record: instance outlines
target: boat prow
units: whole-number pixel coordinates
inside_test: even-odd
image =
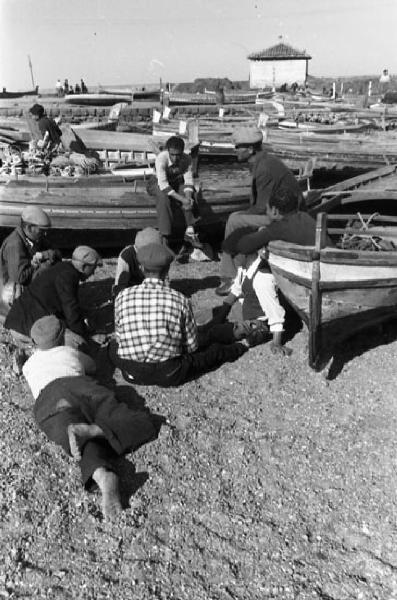
[[[269,247],[269,264],[281,292],[307,325],[309,330],[309,365],[316,369],[321,368],[330,357],[330,353],[335,346],[357,332],[397,316],[397,251],[385,251],[379,252],[351,250],[344,250],[332,247],[324,247],[326,228],[326,215],[322,213],[317,216],[317,233],[315,246],[309,247],[299,246],[280,241],[270,242]]]

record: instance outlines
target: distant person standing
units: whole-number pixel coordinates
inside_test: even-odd
[[[76,83],[75,86],[75,94],[79,94],[81,93],[81,89],[78,83]]]
[[[58,97],[62,97],[63,93],[63,87],[61,82],[60,79],[58,79],[55,86],[56,93]]]
[[[65,95],[69,93],[69,85],[68,80],[69,79],[65,78],[63,87],[64,89],[64,93]]]
[[[88,90],[85,83],[83,79],[82,78],[80,83],[81,89],[81,93],[88,93]]]

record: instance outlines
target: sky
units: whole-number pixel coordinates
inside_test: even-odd
[[[67,79],[73,84],[83,78],[88,86],[146,83],[193,81],[197,77],[227,77],[232,80],[248,80],[249,70],[248,54],[268,48],[282,41],[298,50],[305,50],[313,57],[309,64],[309,74],[316,76],[380,75],[386,67],[390,74],[397,74],[397,47],[395,31],[397,26],[397,0],[6,0],[0,0],[0,87],[13,91],[33,88],[28,61],[30,55],[33,68],[34,81],[42,89],[53,88],[57,79]]]

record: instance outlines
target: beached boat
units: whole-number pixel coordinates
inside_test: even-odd
[[[48,177],[38,176],[3,177],[0,183],[0,228],[4,228],[3,232],[19,224],[22,210],[28,204],[39,205],[49,214],[52,222],[52,235],[56,232],[57,243],[62,243],[62,233],[69,239],[79,233],[83,236],[94,235],[101,245],[122,245],[123,233],[149,226],[156,226],[156,211],[154,198],[147,193],[145,180],[130,179],[124,175],[94,175],[75,177]],[[222,227],[230,213],[249,207],[249,191],[246,186],[236,187],[226,183],[212,188],[204,183],[198,190],[198,197],[201,219],[201,226],[204,231]],[[176,224],[176,233],[183,230],[184,220],[181,212]]]
[[[389,251],[376,252],[372,251],[346,250],[325,246],[327,219],[339,219],[339,229],[341,218],[346,223],[347,215],[327,216],[324,212],[317,215],[317,228],[315,246],[305,247],[278,241],[269,243],[269,264],[281,292],[307,325],[309,332],[309,365],[316,369],[322,368],[332,356],[336,346],[357,332],[397,316],[397,251]],[[397,218],[383,217],[380,229],[376,227],[377,222],[374,218],[375,227],[368,230],[368,235],[374,236],[387,229],[385,221],[394,223],[392,239],[396,240],[396,229]]]
[[[0,99],[9,99],[20,98],[24,96],[37,96],[39,92],[39,86],[36,86],[34,90],[24,91],[15,91],[17,92],[7,91],[4,87],[3,89],[0,93]]]

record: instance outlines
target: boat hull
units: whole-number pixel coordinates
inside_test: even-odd
[[[114,175],[92,175],[76,178],[50,177],[39,176],[8,181],[0,184],[0,228],[7,229],[16,227],[19,223],[22,211],[27,204],[34,204],[42,207],[50,216],[53,229],[78,232],[114,231],[118,232],[141,229],[145,227],[157,225],[157,216],[154,198],[146,192],[147,181],[130,180],[126,177]],[[223,226],[227,218],[231,213],[248,207],[249,201],[247,190],[242,187],[238,193],[231,193],[229,189],[219,190],[204,187],[198,194],[198,200],[201,219],[200,224],[203,230],[210,228],[218,229]],[[184,230],[185,223],[182,210],[175,208],[175,229],[176,235]],[[102,243],[106,245],[106,238]]]
[[[312,247],[305,248],[281,242],[271,242],[269,246],[269,264],[281,292],[307,325],[309,329],[309,362],[312,367],[320,368],[331,357],[334,347],[357,332],[397,316],[397,252],[348,251],[331,248],[321,249],[319,253]]]

